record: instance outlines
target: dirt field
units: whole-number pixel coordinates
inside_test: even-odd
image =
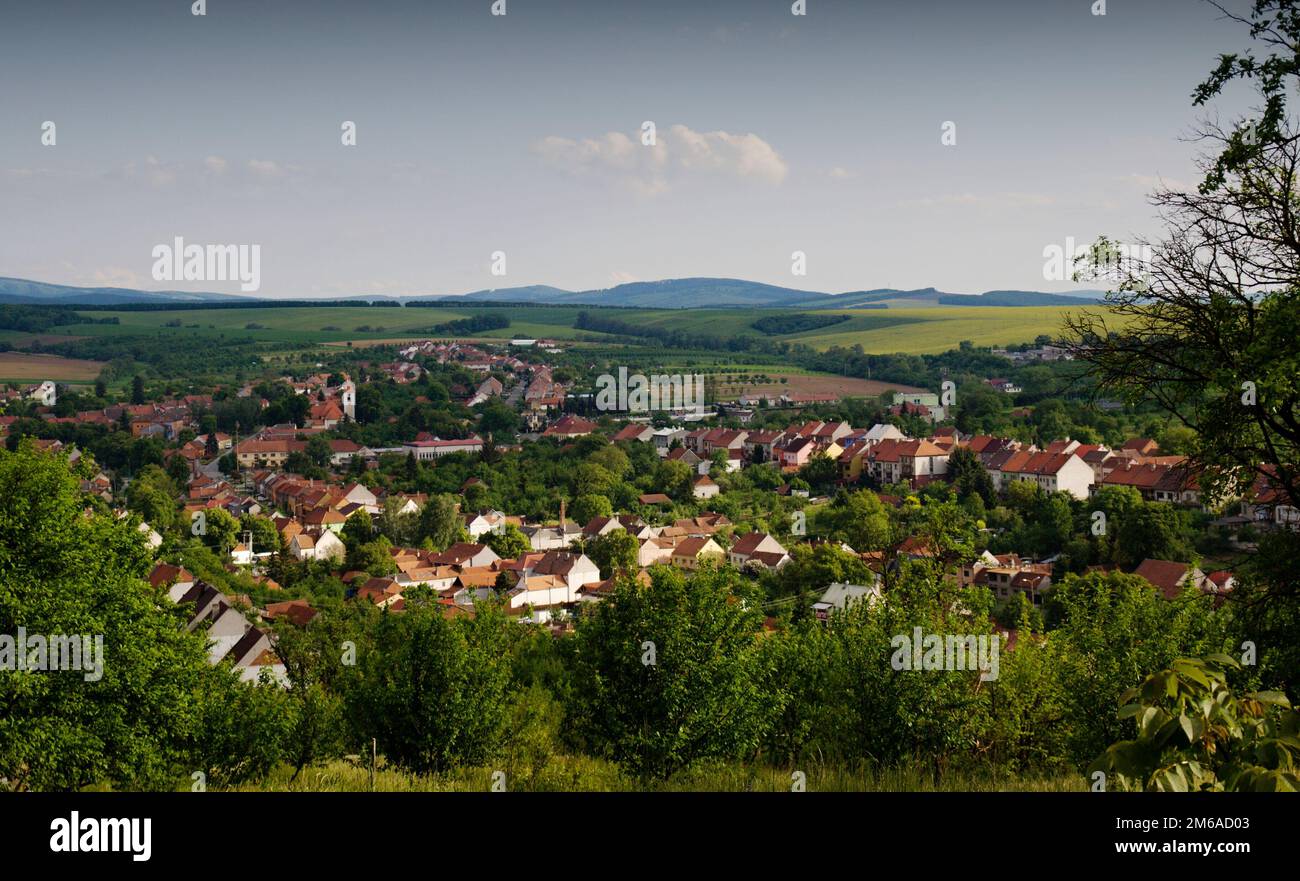
[[[104,366],[103,362],[67,358],[59,356],[11,351],[0,353],[0,381],[37,382],[45,380],[64,381],[93,381]]]

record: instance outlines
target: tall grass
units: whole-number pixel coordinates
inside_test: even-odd
[[[625,774],[613,763],[586,757],[556,756],[539,768],[461,768],[439,775],[413,776],[379,762],[374,777],[375,792],[490,792],[497,780],[508,791],[557,792],[788,792],[795,784],[795,772],[803,772],[807,792],[983,792],[1016,791],[1051,792],[1086,791],[1084,777],[1066,774],[1024,777],[956,772],[936,776],[916,767],[884,768],[868,765],[858,767],[810,765],[804,768],[786,769],[733,763],[696,766],[665,781],[640,781]],[[292,768],[279,767],[264,780],[236,787],[237,791],[370,791],[370,770],[364,762],[340,760],[306,768],[292,781]]]

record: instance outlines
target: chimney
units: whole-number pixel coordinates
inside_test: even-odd
[[[563,535],[565,531],[566,519],[566,499],[562,498],[560,504],[560,527],[561,535]]]

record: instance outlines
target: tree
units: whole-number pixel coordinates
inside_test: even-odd
[[[191,477],[191,468],[188,460],[177,452],[168,457],[166,470],[168,475],[177,486],[187,486]]]
[[[349,549],[353,548],[370,541],[374,538],[375,531],[371,515],[364,509],[359,509],[347,518],[340,532],[340,537]]]
[[[489,532],[485,540],[487,545],[502,559],[515,559],[531,550],[531,542],[514,523],[504,523],[500,529]]]
[[[446,493],[434,495],[428,499],[419,514],[416,531],[419,538],[430,542],[435,550],[444,550],[452,544],[467,538],[460,514],[456,497]]]
[[[845,542],[859,552],[882,550],[891,542],[891,530],[887,511],[876,494],[868,490],[840,494],[826,513],[825,520],[833,536]]]
[[[613,512],[612,504],[607,496],[596,494],[584,494],[577,497],[574,502],[570,513],[575,521],[580,524],[584,524],[595,518],[612,516]]]
[[[959,498],[965,499],[974,494],[979,496],[986,506],[996,503],[996,493],[991,477],[974,452],[968,447],[956,447],[950,456],[948,462],[948,480],[956,488]]]
[[[586,554],[598,567],[603,578],[609,578],[620,572],[635,572],[637,568],[637,558],[640,544],[635,537],[625,529],[617,529],[595,538],[586,544]]]
[[[352,717],[364,720],[363,732],[375,738],[387,759],[414,774],[442,772],[457,764],[480,764],[493,758],[501,748],[506,719],[510,664],[507,640],[513,624],[494,605],[480,604],[474,616],[460,616],[448,621],[437,603],[408,592],[406,613],[383,616],[377,630],[375,650],[365,653],[362,663],[362,686],[349,695],[358,706]]]
[[[1285,95],[1300,83],[1300,6],[1293,0],[1257,0],[1250,15],[1251,35],[1275,53],[1262,61],[1251,54],[1222,56],[1219,66],[1196,91],[1196,104],[1205,104],[1234,79],[1249,79],[1264,102],[1258,120],[1228,130],[1208,121],[1200,127],[1201,140],[1210,147],[1200,161],[1205,177],[1198,190],[1160,189],[1152,197],[1168,228],[1164,238],[1152,244],[1149,267],[1116,266],[1114,243],[1101,239],[1083,271],[1112,281],[1116,287],[1106,297],[1107,310],[1076,313],[1067,320],[1068,346],[1099,391],[1135,400],[1150,399],[1197,436],[1190,453],[1202,496],[1222,499],[1243,493],[1258,480],[1270,481],[1292,506],[1300,506],[1300,403],[1293,381],[1300,369],[1300,263],[1300,214],[1297,209],[1297,171],[1300,166],[1300,123],[1287,111]]]
[[[221,553],[227,553],[239,541],[239,523],[225,508],[215,507],[206,510],[206,544],[215,547]]]
[[[127,505],[129,509],[141,515],[144,521],[160,532],[170,529],[177,521],[177,489],[170,476],[159,467],[152,465],[142,469],[127,489]]]
[[[610,597],[578,618],[574,642],[574,692],[569,723],[592,751],[618,762],[639,777],[664,779],[704,758],[735,759],[753,754],[781,704],[779,696],[764,693],[758,684],[758,647],[762,616],[752,587],[728,571],[704,570],[689,577],[662,567],[653,570],[649,587],[621,578]]]
[[[317,434],[310,437],[307,441],[305,451],[307,457],[319,468],[324,468],[330,465],[333,453],[328,440],[323,435]]]
[[[1180,658],[1120,696],[1119,718],[1135,720],[1136,738],[1111,744],[1089,770],[1103,772],[1116,781],[1121,789],[1153,791],[1209,791],[1300,792],[1300,717],[1282,692],[1264,691],[1237,696],[1229,686],[1227,672],[1240,670],[1240,665],[1227,655],[1212,655],[1204,659]]]
[[[203,767],[218,773],[255,764],[237,743],[213,764],[201,759],[199,744],[225,739],[228,731],[212,711],[248,690],[227,667],[208,664],[205,636],[185,630],[168,604],[144,580],[151,563],[150,552],[130,522],[87,508],[65,457],[43,454],[24,444],[15,452],[0,451],[0,568],[5,574],[0,597],[0,633],[16,634],[20,625],[29,634],[91,635],[103,641],[83,659],[84,671],[37,672],[0,664],[0,776],[11,790],[71,790],[106,782],[119,789],[170,789]]]
[[[1061,730],[1062,752],[1076,766],[1084,765],[1124,735],[1124,725],[1114,716],[1115,699],[1128,688],[1139,671],[1163,669],[1179,657],[1215,653],[1226,649],[1225,622],[1214,614],[1212,598],[1197,595],[1188,599],[1166,600],[1144,579],[1133,575],[1096,573],[1085,576],[1069,575],[1052,589],[1047,605],[1049,624],[1056,624],[1048,643],[1049,663],[1062,689],[1064,717],[1073,721]]]
[[[137,405],[145,403],[145,389],[143,377],[137,373],[132,380],[131,403]]]
[[[240,517],[239,524],[240,534],[251,533],[253,548],[256,552],[264,552],[278,553],[283,549],[282,536],[276,529],[274,523],[268,519],[250,514],[245,514]]]
[[[367,571],[372,576],[380,577],[392,575],[398,570],[390,552],[392,544],[385,536],[381,535],[373,540],[348,549],[346,560],[347,569]]]

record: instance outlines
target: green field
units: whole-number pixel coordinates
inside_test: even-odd
[[[50,329],[52,333],[83,335],[129,335],[176,332],[218,338],[235,337],[295,343],[319,343],[428,337],[433,326],[479,313],[508,309],[512,326],[482,334],[486,339],[525,336],[571,340],[577,338],[597,339],[607,335],[573,329],[578,312],[600,308],[581,306],[491,306],[446,308],[385,308],[351,307],[311,308],[270,308],[88,312],[94,318],[117,316],[118,325],[72,325]],[[860,345],[866,352],[919,354],[946,351],[967,339],[979,347],[1029,342],[1039,335],[1058,335],[1067,310],[1060,307],[991,307],[927,306],[907,308],[826,311],[850,316],[847,321],[831,326],[775,337],[819,348]],[[761,316],[789,314],[781,310],[708,309],[694,310],[617,309],[607,314],[629,324],[727,336],[762,336],[751,324]]]

